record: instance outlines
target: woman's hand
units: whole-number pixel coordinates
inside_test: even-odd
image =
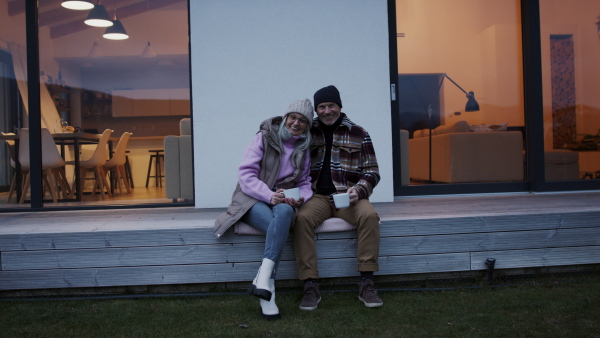
[[[283,193],[284,189],[279,189],[275,192],[274,192],[271,198],[270,204],[272,205],[276,205],[280,203],[284,202],[285,198]]]

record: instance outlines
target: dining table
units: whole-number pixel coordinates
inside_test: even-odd
[[[82,132],[67,132],[63,133],[56,133],[52,134],[54,140],[57,146],[60,146],[60,152],[64,159],[66,156],[68,147],[72,147],[73,151],[73,162],[68,164],[74,164],[74,178],[75,184],[74,199],[72,200],[78,201],[82,200],[83,193],[79,187],[82,187],[81,182],[84,178],[81,177],[81,172],[80,168],[81,158],[80,154],[82,145],[94,144],[98,144],[99,141],[102,134],[97,134]],[[13,134],[7,135],[0,135],[0,140],[15,140],[15,153],[18,160],[19,135]],[[17,175],[18,179],[17,180],[17,198],[20,198],[21,191],[20,166],[18,161],[15,161]],[[109,156],[112,155],[113,147],[113,141],[118,140],[117,138],[111,137],[108,142],[108,150]]]
[[[75,179],[75,201],[81,201],[83,193],[78,187],[82,187],[81,182],[86,177],[81,177],[80,163],[81,161],[80,154],[82,145],[93,144],[98,144],[102,134],[97,134],[81,132],[74,132],[70,133],[56,133],[52,134],[56,144],[60,147],[60,151],[64,159],[66,154],[65,147],[71,146],[78,151],[74,151],[73,160]],[[113,141],[117,139],[111,137],[108,141],[108,153],[110,157],[113,152]],[[113,188],[111,185],[111,193]]]

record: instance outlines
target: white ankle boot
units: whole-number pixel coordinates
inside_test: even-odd
[[[281,318],[279,312],[279,310],[275,302],[275,290],[274,279],[270,279],[269,282],[270,290],[272,294],[270,301],[267,301],[262,299],[260,300],[261,312],[264,319],[269,320],[276,320]]]
[[[249,290],[249,293],[267,301],[271,300],[271,294],[269,282],[273,269],[275,265],[275,262],[269,259],[264,258],[256,276]]]

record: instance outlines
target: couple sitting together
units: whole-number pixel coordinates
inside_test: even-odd
[[[339,92],[335,86],[327,86],[314,93],[314,110],[318,114],[315,120],[312,105],[309,99],[298,100],[292,103],[282,116],[273,117],[262,122],[258,133],[246,148],[239,170],[239,180],[228,210],[217,218],[215,225],[215,234],[219,236],[239,220],[266,233],[265,249],[261,265],[248,293],[260,298],[261,311],[265,319],[280,319],[279,311],[275,303],[275,293],[274,280],[283,249],[293,224],[294,246],[299,278],[304,282],[304,294],[300,306],[301,310],[315,310],[321,299],[315,239],[315,229],[328,218],[338,217],[356,226],[358,233],[358,270],[361,276],[358,297],[367,307],[379,307],[384,304],[377,294],[373,281],[373,272],[378,270],[378,260],[380,240],[379,217],[368,199],[380,178],[378,166],[371,139],[367,131],[352,122],[341,110],[342,104]],[[350,206],[337,210],[330,196],[337,193],[349,193]],[[300,199],[285,198],[283,190],[297,187],[300,191]]]

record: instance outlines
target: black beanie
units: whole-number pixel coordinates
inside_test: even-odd
[[[314,94],[314,107],[316,112],[318,105],[324,102],[333,102],[339,105],[340,109],[342,106],[339,90],[335,86],[331,85],[320,89]]]

